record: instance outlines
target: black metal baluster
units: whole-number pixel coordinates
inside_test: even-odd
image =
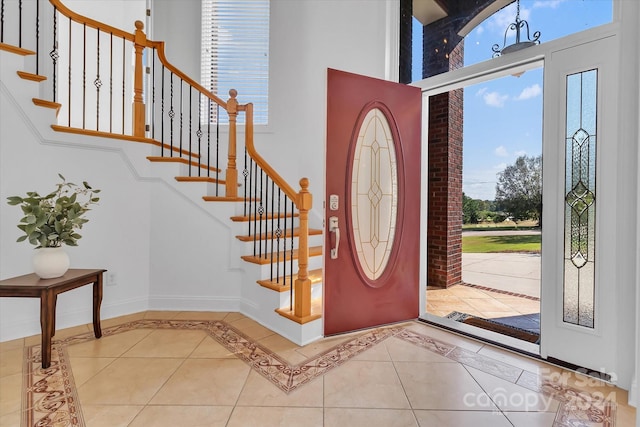
[[[270,226],[271,234],[270,240],[271,246],[271,279],[273,282],[273,277],[274,257],[277,254],[274,254],[274,235],[275,231],[274,227],[275,219],[276,212],[274,210],[274,206],[275,196],[274,198],[275,190],[275,182],[271,179],[271,228]]]
[[[174,74],[175,73],[171,72],[170,87],[170,109],[168,114],[170,118],[170,152],[169,156],[173,158],[174,135],[173,137],[174,124],[174,120],[175,112],[173,106],[174,91],[173,78]]]
[[[40,50],[39,48],[40,28],[39,24],[40,20],[40,1],[36,0],[36,75],[39,75],[39,59],[40,55],[39,54]]]
[[[125,43],[126,39],[123,38],[122,53],[122,134],[125,135],[125,98],[126,94],[125,87],[125,62],[126,64],[125,57],[126,46]]]
[[[258,212],[260,216],[259,221],[259,232],[257,233],[259,238],[259,256],[262,257],[263,251],[261,238],[262,238],[264,214],[264,195],[263,191],[264,171],[260,168],[260,197],[259,208]],[[266,257],[266,252],[265,255]]]
[[[53,102],[57,102],[57,60],[59,57],[58,49],[57,30],[57,9],[58,8],[54,7],[53,14],[53,47],[49,54],[52,60],[53,64],[53,83],[52,81],[53,89]],[[4,7],[4,0],[3,2],[3,9]]]
[[[82,83],[82,129],[86,129],[86,24],[83,24],[83,60]]]
[[[265,183],[264,202],[263,204],[265,213],[264,218],[264,233],[261,232],[261,242],[264,246],[265,259],[268,255],[268,242],[267,238],[268,233],[269,205],[268,200],[269,202],[269,177],[265,172],[265,177],[264,181]]]
[[[278,205],[277,229],[276,234],[277,242],[277,246],[276,250],[277,254],[276,261],[276,280],[279,281],[280,275],[280,240],[282,235],[282,231],[280,223],[281,213],[281,198],[282,192],[280,188],[278,188],[278,202],[277,207]],[[283,283],[283,285],[286,285],[286,279]]]
[[[152,83],[151,87],[152,93],[152,112],[151,119],[152,125],[151,134],[151,138],[155,140],[155,126],[156,108],[155,104],[156,90],[156,76],[155,72],[156,54],[156,49],[154,46],[152,49],[152,79],[151,77]]]
[[[247,209],[247,180],[248,176],[247,163],[247,159],[248,155],[246,147],[245,146],[244,153],[244,170],[243,168],[244,184],[243,192],[244,198],[244,215],[246,215]]]
[[[208,106],[207,113],[208,122],[207,123],[207,177],[210,177],[210,171],[211,139],[211,99],[207,97]],[[216,182],[215,191],[215,195],[218,196],[218,187],[220,183]]]
[[[97,50],[96,54],[97,62],[97,72],[96,79],[94,82],[96,89],[96,131],[99,131],[99,126],[100,94],[100,88],[102,84],[100,77],[100,29],[97,29]]]
[[[284,225],[283,248],[283,282],[286,287],[287,276],[286,265],[287,238],[287,198],[285,195],[284,210]],[[290,289],[289,293],[290,299],[290,310],[293,310],[293,286],[290,280]]]
[[[198,147],[197,152],[199,156],[198,158],[198,162],[200,163],[202,158],[201,149],[201,142],[202,132],[201,125],[202,119],[201,115],[202,111],[202,93],[198,91],[198,129],[196,134],[198,138]],[[198,171],[198,176],[201,176],[201,169],[199,166]]]
[[[252,200],[252,193],[253,187],[254,175],[253,171],[254,171],[253,159],[249,158],[249,185],[248,189],[249,199],[249,207],[248,212],[244,215],[248,215],[249,221],[249,226],[248,235],[251,236],[251,218],[253,201]]]
[[[161,81],[161,113],[160,117],[161,129],[161,157],[164,157],[164,150],[165,146],[164,141],[165,137],[164,128],[164,122],[165,100],[165,66],[166,65],[162,64]]]
[[[18,37],[19,35],[19,41],[18,46],[21,47],[22,47],[22,7],[23,1],[21,0],[19,0],[19,32]]]
[[[113,131],[113,62],[114,64],[113,55],[113,33],[110,32],[110,59],[109,57],[110,65],[109,88],[109,98],[110,96],[109,105],[110,105],[109,110],[109,132],[112,133]]]
[[[69,17],[69,30],[68,51],[69,49],[68,55],[68,59],[69,63],[68,68],[68,126],[71,127],[71,106],[72,108],[71,101],[71,57],[72,59],[71,53],[72,25],[72,21]]]
[[[291,242],[290,249],[290,288],[292,291],[294,287],[293,283],[293,279],[294,251],[294,203],[295,202],[291,201],[291,231],[290,235],[291,239],[290,244]],[[292,297],[291,300],[291,310],[293,310],[293,292],[291,292]]]
[[[183,149],[183,80],[184,79],[180,78],[180,88],[179,111],[179,129],[180,133],[179,140],[179,153],[178,157],[182,157]],[[191,176],[191,167],[189,167],[189,176]]]
[[[4,24],[5,4],[5,0],[1,0],[0,5],[0,43],[4,43]],[[55,6],[54,8],[54,14],[55,12]]]
[[[256,220],[257,220],[258,197],[257,190],[258,192],[258,167],[257,163],[254,163],[254,180],[255,178],[254,189],[255,209],[253,213],[253,217],[254,225],[253,229],[254,231],[253,236],[254,234],[254,255],[257,255],[255,236],[257,233],[257,224]]]
[[[215,158],[216,170],[216,180],[218,183],[219,179],[219,175],[220,171],[219,164],[219,139],[220,133],[219,124],[219,120],[218,120],[220,112],[220,107],[217,103],[216,106],[216,154]],[[218,190],[216,186],[216,197],[218,194]]]
[[[192,88],[193,87],[189,86],[189,124],[188,128],[189,132],[189,140],[188,138],[189,148],[188,160],[189,170],[189,176],[191,176],[192,160]],[[200,169],[199,167],[198,170]]]

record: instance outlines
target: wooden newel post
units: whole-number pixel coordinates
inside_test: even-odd
[[[301,178],[300,183],[301,189],[298,195],[297,207],[300,213],[299,220],[299,238],[298,277],[295,282],[294,287],[295,298],[294,305],[294,315],[299,318],[303,319],[311,315],[311,281],[308,276],[308,260],[309,256],[308,243],[308,217],[309,211],[312,207],[312,194],[308,191],[309,181],[307,178]]]
[[[238,111],[237,92],[234,88],[229,91],[230,98],[227,102],[227,111],[229,118],[229,135],[228,158],[228,162],[225,177],[226,184],[225,187],[225,197],[237,197],[237,178],[236,155],[237,136],[236,126]]]
[[[136,30],[134,39],[135,55],[134,82],[133,120],[132,126],[133,132],[133,136],[140,137],[144,137],[146,128],[145,111],[145,106],[143,100],[143,51],[146,46],[147,37],[143,31],[144,26],[143,22],[138,20],[135,23]]]

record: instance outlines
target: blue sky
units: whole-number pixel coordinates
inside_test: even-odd
[[[469,197],[492,201],[495,197],[496,175],[521,155],[537,156],[542,152],[542,106],[543,74],[541,68],[529,71],[519,77],[510,76],[476,85],[466,87],[464,95],[464,143],[463,190]],[[612,0],[521,0],[520,18],[529,21],[530,33],[540,30],[542,43],[554,39],[612,21]],[[465,66],[492,59],[492,44],[503,45],[505,29],[515,20],[516,6],[515,2],[488,18],[465,38]],[[520,39],[526,39],[526,33]]]

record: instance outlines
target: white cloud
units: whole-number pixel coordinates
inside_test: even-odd
[[[566,1],[567,0],[538,0],[536,1],[535,1],[532,7],[535,8],[547,8],[556,9],[562,3]]]
[[[495,154],[500,157],[506,157],[508,156],[508,152],[506,148],[505,147],[501,145],[502,146],[497,147],[494,151]]]
[[[515,152],[514,151],[514,156],[519,157],[527,155],[527,152],[524,150],[519,150]]]
[[[539,84],[534,84],[534,85],[524,88],[520,94],[514,99],[518,100],[525,100],[539,96],[542,92],[542,89]]]
[[[515,21],[516,11],[516,3],[514,2],[494,14],[487,23],[489,30],[502,34],[503,34],[509,25]],[[520,19],[525,20],[529,20],[531,10],[521,7],[520,10]]]
[[[506,100],[510,97],[507,95],[502,95],[497,92],[491,92],[487,93],[483,93],[483,98],[485,102],[488,106],[497,107],[503,107]]]
[[[476,93],[476,96],[480,96],[484,94],[485,92],[486,94],[487,88],[485,87],[480,88]]]
[[[485,27],[482,25],[480,25],[476,27],[476,34],[479,36],[483,34],[485,30]]]

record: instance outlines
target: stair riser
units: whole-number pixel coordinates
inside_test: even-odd
[[[282,292],[278,292],[272,291],[278,295],[279,299],[278,308],[290,308],[290,295],[289,291]],[[312,285],[312,300],[319,298],[322,298],[323,290],[322,283],[317,283]],[[295,299],[295,294],[294,297]]]

